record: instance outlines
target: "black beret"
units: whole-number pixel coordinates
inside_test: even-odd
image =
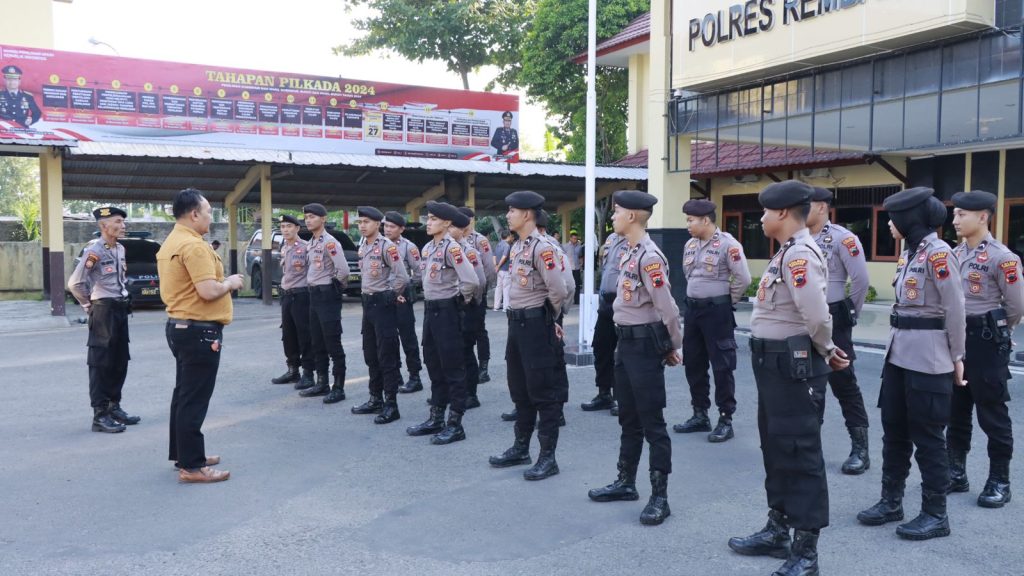
[[[699,199],[693,199],[684,203],[682,209],[684,214],[694,216],[706,216],[714,212],[717,208],[715,204],[709,200]]]
[[[122,209],[112,206],[105,206],[97,208],[92,212],[96,220],[116,216],[120,216],[127,219],[127,213]]]
[[[544,209],[538,210],[536,222],[537,227],[547,228],[550,222],[550,215]]]
[[[285,214],[280,217],[280,223],[290,223],[301,227],[302,223],[294,216]]]
[[[648,193],[636,190],[619,190],[613,194],[613,203],[618,205],[625,209],[653,211],[653,206],[658,202],[658,198]]]
[[[443,220],[451,221],[454,224],[461,215],[458,211],[457,208],[445,202],[428,201],[425,206],[428,213],[437,217]]]
[[[989,192],[983,191],[972,191],[970,192],[958,192],[952,196],[952,203],[957,208],[970,211],[995,210],[997,203],[997,196]]]
[[[385,213],[384,218],[386,221],[401,227],[405,227],[407,223],[404,217],[400,213],[393,211],[389,211]]]
[[[506,196],[505,201],[510,207],[521,209],[535,209],[540,208],[544,205],[545,198],[536,192],[530,191],[517,191]]]
[[[502,115],[502,119],[511,119],[513,118],[513,114],[509,111],[505,111]]]
[[[471,208],[464,206],[463,207],[459,207],[458,210],[463,214],[472,219],[473,218],[475,217],[475,213]]]
[[[831,203],[835,197],[831,191],[821,187],[813,187],[813,193],[810,201],[819,202],[824,202]]]
[[[795,180],[787,180],[781,182],[770,184],[761,191],[758,196],[758,201],[762,207],[775,210],[780,210],[803,205],[809,205],[814,189],[808,184]]]
[[[464,228],[470,225],[471,219],[467,216],[456,209],[456,212],[452,221],[453,225],[460,228]]]
[[[934,189],[925,187],[915,187],[898,192],[886,198],[883,202],[883,208],[888,211],[893,212],[908,210],[916,207],[924,202],[934,194]]]
[[[378,209],[374,207],[370,206],[361,206],[357,208],[357,213],[359,217],[365,217],[375,221],[380,222],[384,219],[384,214]]]
[[[303,207],[303,213],[306,214],[307,213],[316,215],[322,217],[327,217],[327,211],[325,207],[321,204],[317,203],[311,203],[313,204],[308,204]]]

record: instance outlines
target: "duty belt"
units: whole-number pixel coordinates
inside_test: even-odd
[[[708,298],[686,298],[686,303],[688,307],[697,309],[704,308],[708,308],[713,306],[727,304],[732,305],[732,300],[730,295],[721,295]]]
[[[308,286],[309,292],[334,292],[335,289],[333,283],[329,284]]]
[[[167,324],[182,324],[189,326],[208,328],[223,328],[223,324],[217,322],[207,321],[201,321],[185,319],[180,319],[168,318]]]
[[[521,321],[531,319],[545,318],[547,314],[545,307],[536,307],[538,308],[518,309],[511,309],[507,311],[507,319],[514,321]]]
[[[977,316],[966,316],[966,328],[983,328],[988,326],[987,315],[979,315]]]
[[[424,301],[425,310],[433,310],[459,306],[458,300],[462,297],[460,296],[456,296],[451,298],[441,299],[428,299]]]
[[[309,293],[309,286],[304,286],[302,287],[298,287],[287,289],[281,289],[280,291],[282,295],[290,295],[302,293]]]
[[[119,297],[117,298],[102,298],[91,301],[92,305],[106,305],[117,304],[126,305],[130,303],[130,297]]]
[[[890,326],[898,329],[915,330],[941,330],[945,329],[945,318],[901,316],[894,312],[890,316]]]
[[[387,302],[388,300],[395,301],[394,290],[387,290],[376,293],[365,293],[361,294],[361,299],[363,303],[373,303],[383,301]]]
[[[785,354],[789,354],[789,346],[785,340],[775,340],[750,337],[749,342],[752,353],[759,354],[778,353]]]
[[[638,325],[615,325],[616,333],[619,339],[640,339],[651,338],[654,334],[652,328],[657,326],[661,322]]]

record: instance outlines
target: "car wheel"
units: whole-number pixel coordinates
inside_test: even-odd
[[[257,299],[262,299],[262,277],[261,268],[258,266],[253,267],[251,285]]]

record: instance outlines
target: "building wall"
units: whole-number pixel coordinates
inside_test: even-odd
[[[648,136],[648,127],[645,121],[649,104],[646,96],[651,77],[650,72],[650,54],[638,54],[630,56],[628,71],[629,80],[628,89],[628,99],[629,103],[627,123],[627,148],[629,155],[649,148]]]
[[[0,36],[5,44],[37,48],[54,49],[54,38],[52,22],[53,11],[52,0],[4,0],[3,4],[5,17],[0,19]]]

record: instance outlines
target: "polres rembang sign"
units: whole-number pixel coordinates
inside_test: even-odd
[[[0,69],[5,84],[0,91],[0,138],[30,141],[91,141],[231,147],[493,161],[518,161],[518,96],[505,94],[431,88],[389,83],[126,58],[0,45]]]
[[[688,29],[688,41],[689,51],[693,52],[701,45],[707,47],[752,35],[771,31],[780,20],[785,26],[823,16],[863,4],[866,0],[749,0],[743,3],[734,4],[725,9],[707,13],[703,17],[690,19]]]

